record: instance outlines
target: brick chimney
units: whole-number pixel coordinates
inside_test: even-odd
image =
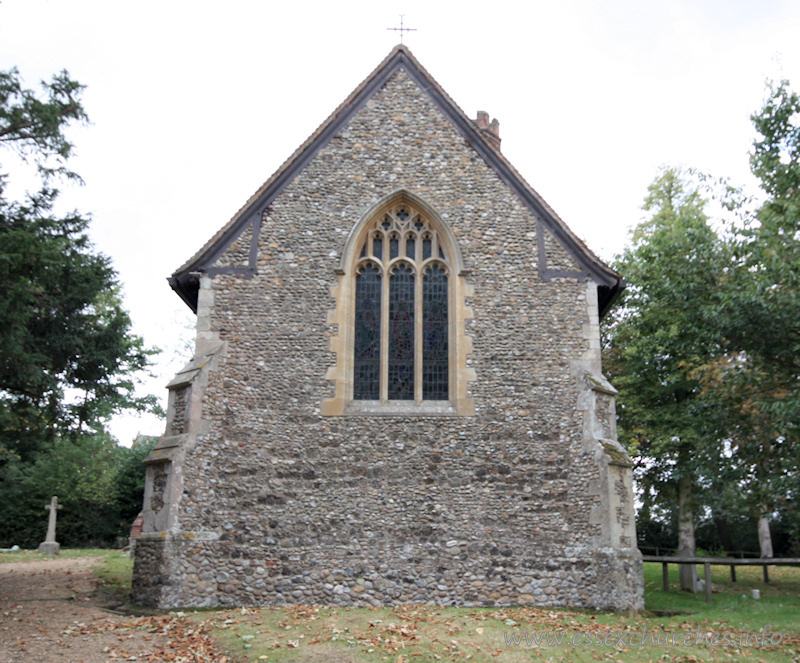
[[[483,135],[494,148],[500,151],[500,147],[501,139],[499,135],[499,122],[496,118],[490,121],[488,112],[482,111],[478,111],[476,120],[474,122]]]

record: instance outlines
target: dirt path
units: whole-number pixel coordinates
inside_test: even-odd
[[[154,617],[132,617],[116,615],[105,608],[96,591],[96,584],[91,568],[100,558],[83,557],[79,558],[58,558],[29,562],[0,564],[0,661],[11,663],[49,662],[102,663],[109,661],[172,661],[179,662],[210,661],[221,662],[230,660],[217,650],[202,628],[184,618],[165,615]]]

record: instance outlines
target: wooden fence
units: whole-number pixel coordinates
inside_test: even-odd
[[[704,574],[705,596],[707,603],[712,601],[712,591],[710,565],[721,565],[730,566],[731,582],[736,582],[735,566],[762,566],[764,582],[769,584],[768,566],[800,566],[800,558],[748,558],[714,557],[666,556],[659,556],[643,555],[642,560],[648,562],[657,562],[662,564],[663,590],[669,592],[669,582],[668,567],[670,563],[679,564],[704,564]]]

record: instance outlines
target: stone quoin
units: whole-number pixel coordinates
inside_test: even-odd
[[[405,47],[400,44],[197,254],[172,275],[170,285],[197,314],[196,356],[170,383],[166,433],[147,460],[142,532],[135,549],[133,601],[157,607],[297,604],[380,605],[412,602],[451,605],[564,605],[622,610],[643,608],[642,562],[636,543],[630,458],[616,440],[614,389],[601,374],[599,321],[624,286],[622,277],[594,256],[500,153],[499,123],[482,111],[471,121]]]

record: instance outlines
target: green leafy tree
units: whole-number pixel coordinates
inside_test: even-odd
[[[751,117],[760,137],[755,142],[750,160],[752,173],[758,178],[767,198],[758,210],[753,221],[737,232],[734,243],[735,256],[741,266],[727,294],[726,331],[733,349],[746,353],[748,358],[746,375],[759,387],[753,398],[753,406],[768,416],[777,433],[797,438],[800,431],[800,96],[789,88],[788,81],[770,84],[768,97],[760,111]]]
[[[619,392],[618,407],[621,440],[637,459],[636,476],[642,492],[645,514],[658,510],[672,511],[677,503],[678,551],[694,554],[694,517],[700,468],[706,458],[715,456],[709,448],[714,437],[706,429],[706,413],[696,369],[719,352],[720,339],[710,319],[724,258],[721,241],[710,225],[705,211],[706,202],[689,177],[673,169],[665,169],[650,186],[643,208],[650,216],[633,230],[631,244],[614,264],[629,284],[620,304],[605,321],[605,366]],[[686,567],[681,584],[684,589],[694,589],[693,569]]]
[[[58,179],[81,179],[67,167],[74,148],[64,131],[72,124],[87,121],[81,101],[82,87],[64,71],[43,84],[40,92],[25,88],[16,69],[0,73],[0,145],[37,169],[42,188],[18,201],[7,196],[8,175],[0,172],[0,503],[0,539],[6,544],[34,546],[45,536],[46,516],[43,506],[55,494],[65,508],[59,513],[58,539],[65,545],[113,544],[120,536],[126,536],[132,519],[141,507],[144,445],[133,449],[120,448],[104,429],[109,417],[123,409],[158,410],[154,398],[135,395],[136,374],[148,367],[153,350],[145,347],[142,339],[131,332],[131,320],[122,306],[117,278],[108,258],[94,251],[87,234],[89,219],[78,213],[56,214],[57,191],[51,184]]]
[[[133,520],[142,508],[144,481],[144,460],[154,445],[156,438],[144,438],[129,448],[119,446],[109,435],[100,433],[73,439],[60,439],[40,451],[33,462],[26,463],[14,458],[2,471],[3,481],[0,485],[0,497],[5,505],[0,512],[0,547],[19,546],[33,549],[44,539],[47,523],[47,513],[43,508],[55,494],[63,508],[58,514],[57,540],[67,547],[96,546],[114,546],[127,538]]]
[[[56,440],[100,433],[109,416],[126,408],[145,409],[156,407],[153,397],[138,398],[134,393],[136,373],[146,368],[154,351],[145,347],[141,338],[131,333],[129,316],[122,307],[116,277],[108,258],[94,251],[86,233],[90,220],[74,212],[63,216],[53,213],[58,192],[46,184],[56,175],[76,177],[65,165],[74,148],[63,132],[69,124],[87,119],[80,101],[81,86],[63,72],[42,85],[44,98],[22,87],[17,70],[0,73],[0,144],[10,147],[22,158],[36,164],[45,182],[42,189],[21,202],[6,199],[5,175],[0,176],[0,386],[0,459],[12,454],[31,462],[39,450]]]
[[[13,68],[7,71],[0,71],[0,143],[12,149],[25,161],[32,161],[45,179],[55,175],[78,177],[66,167],[66,162],[73,152],[73,145],[67,138],[63,130],[71,123],[88,121],[80,99],[84,86],[71,79],[65,70],[54,76],[50,82],[41,82],[45,99],[34,91],[23,87],[18,70]]]
[[[718,319],[725,338],[726,352],[700,372],[708,399],[715,402],[713,413],[719,427],[732,442],[734,454],[731,460],[741,466],[745,473],[741,491],[760,523],[762,553],[768,554],[771,544],[767,519],[771,513],[782,512],[788,522],[800,523],[797,501],[800,490],[800,449],[797,444],[800,431],[800,97],[784,82],[769,84],[767,99],[760,110],[751,117],[759,135],[750,157],[752,173],[758,178],[766,198],[753,217],[742,226],[734,227],[729,241],[734,264],[723,290]],[[800,540],[800,524],[795,526],[795,538]]]
[[[751,357],[762,397],[754,400],[755,406],[770,416],[777,434],[789,437],[796,442],[800,429],[800,96],[790,89],[788,81],[770,85],[769,95],[761,110],[751,117],[760,136],[751,155],[751,168],[768,197],[758,211],[755,223],[743,229],[736,247],[737,256],[745,268],[732,293],[731,322],[728,332],[734,343]],[[735,310],[741,313],[733,318]]]

